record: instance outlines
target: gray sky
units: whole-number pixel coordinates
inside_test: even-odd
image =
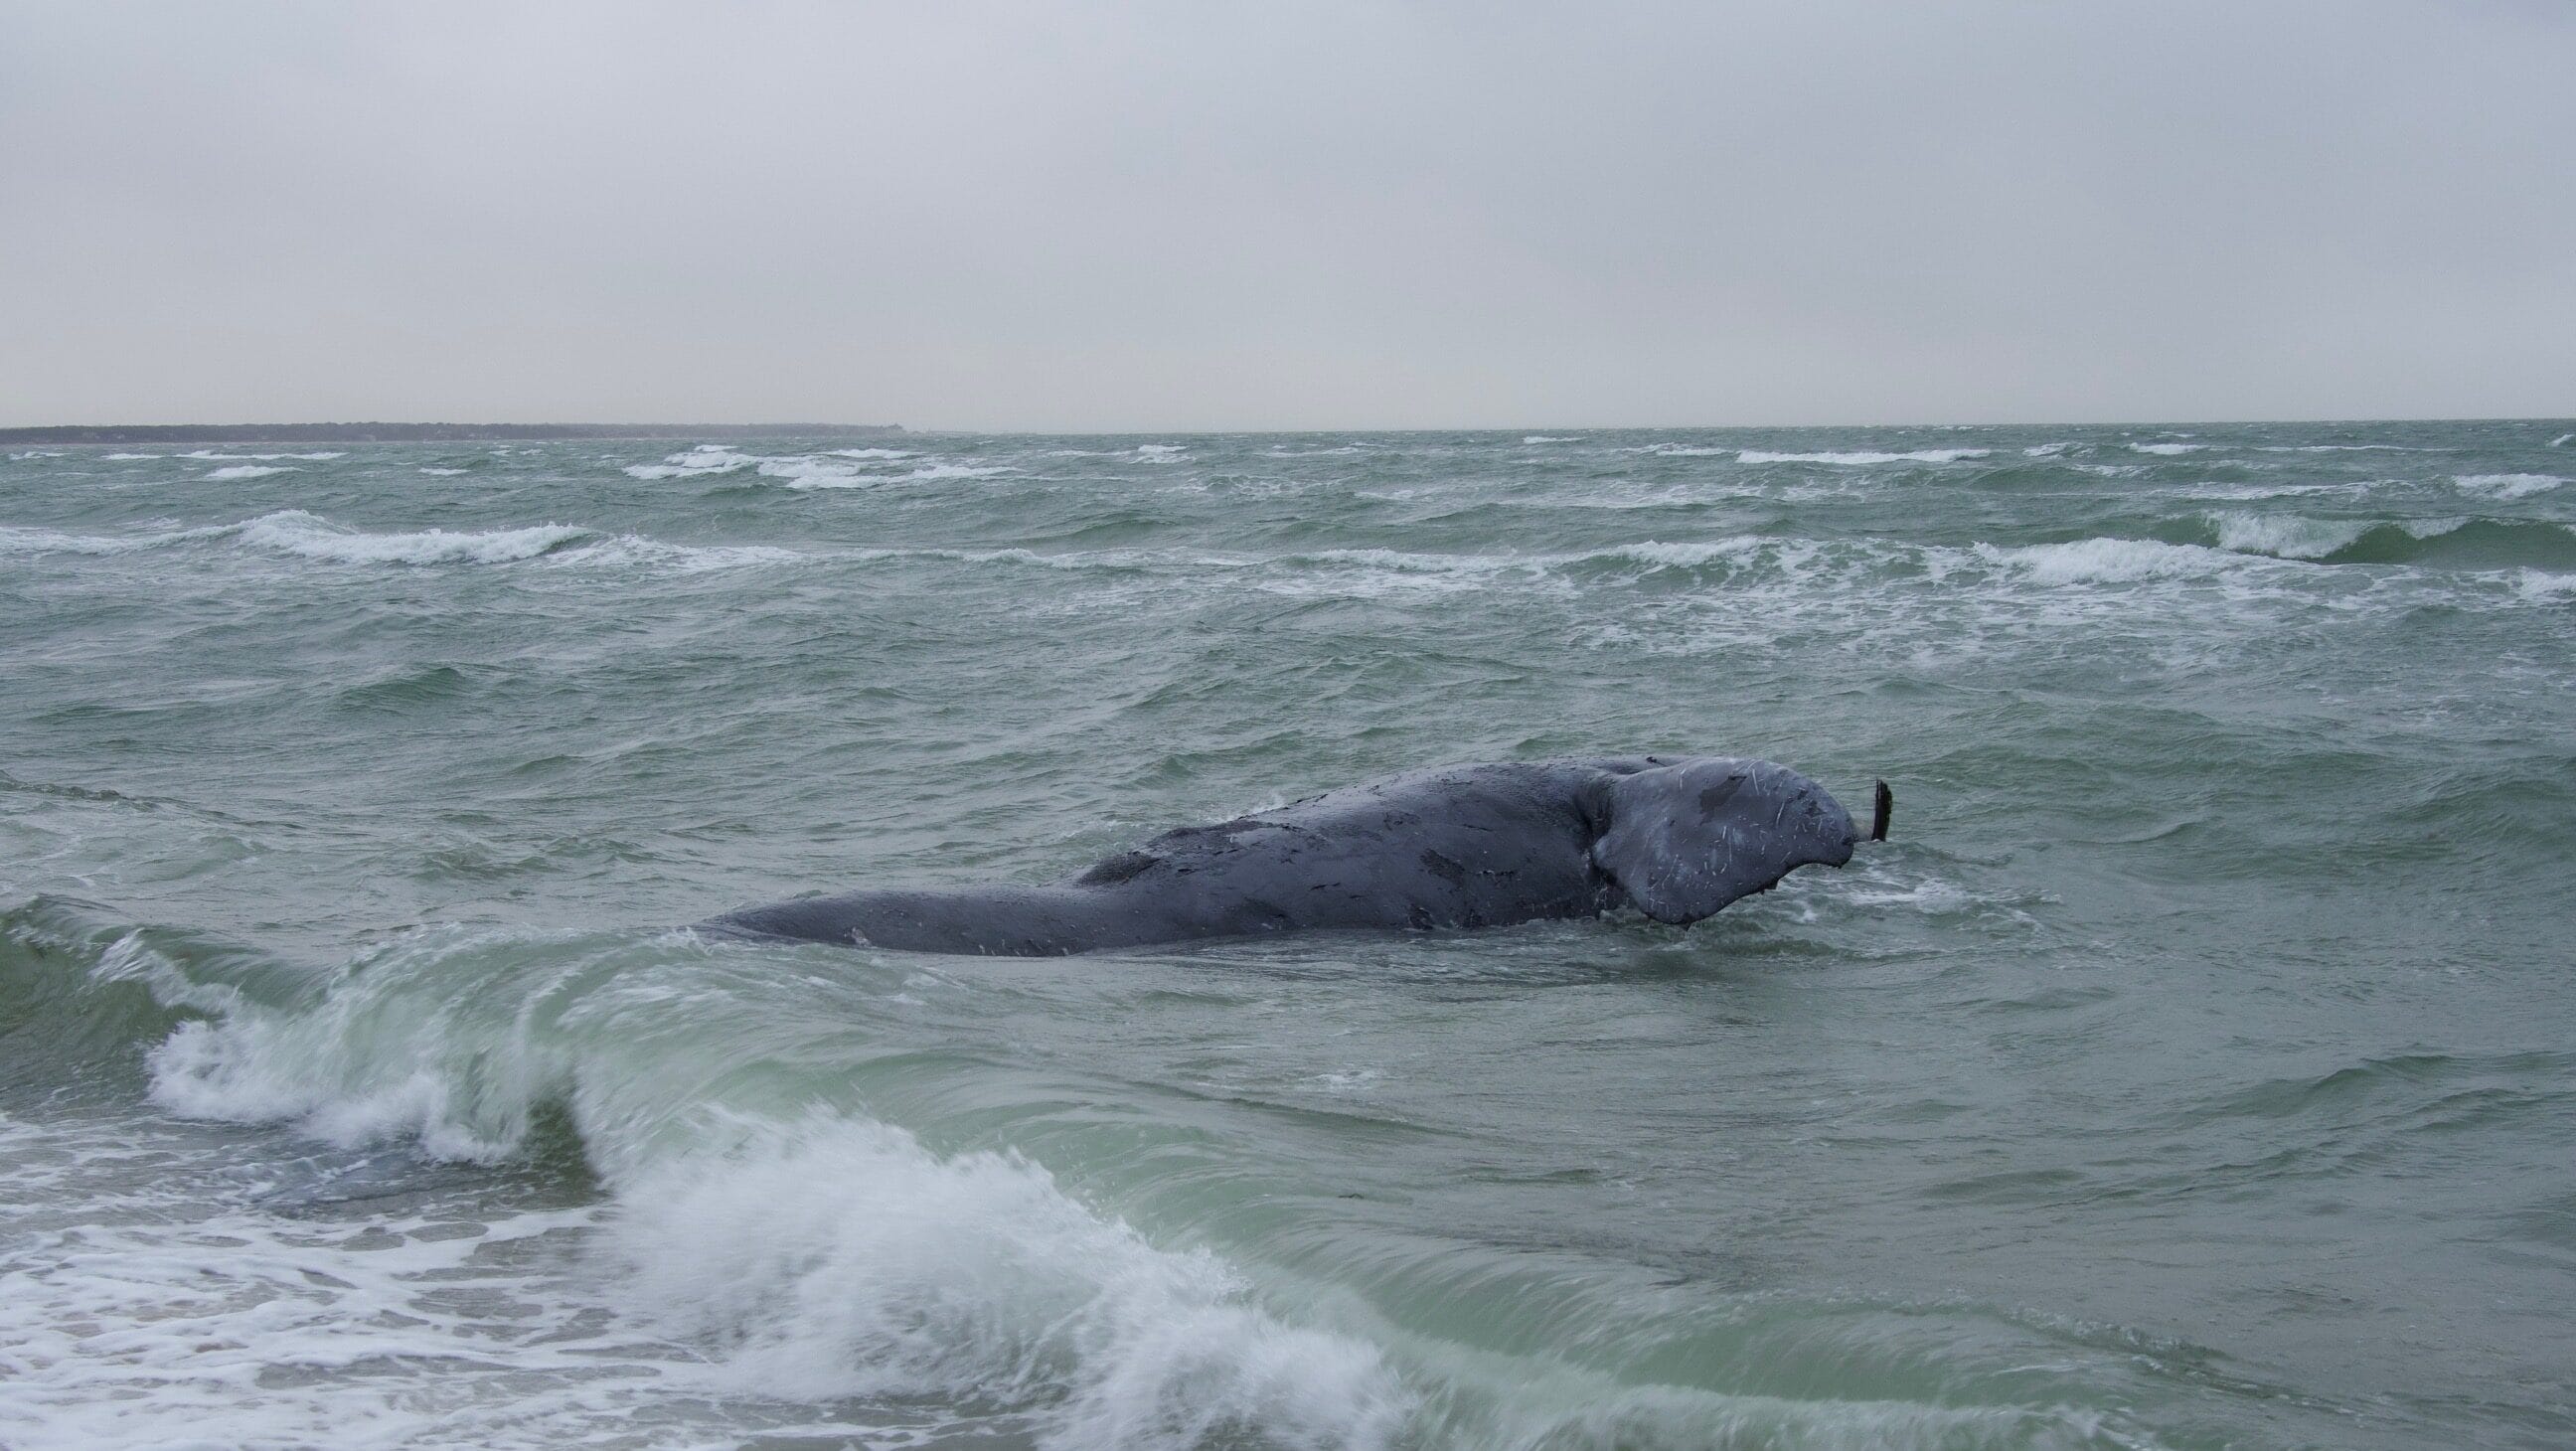
[[[2565,0],[1898,4],[497,4],[0,4],[0,424],[326,419],[896,421],[919,427],[1100,430],[2544,415],[2576,414],[2576,5]]]

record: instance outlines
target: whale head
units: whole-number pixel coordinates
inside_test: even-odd
[[[1815,781],[1782,765],[1756,759],[1715,757],[1682,760],[1624,774],[1610,783],[1602,799],[1608,819],[1590,848],[1593,861],[1628,901],[1656,920],[1677,925],[1697,922],[1744,896],[1767,890],[1793,869],[1814,863],[1839,867],[1849,861],[1858,835],[1849,814]]]

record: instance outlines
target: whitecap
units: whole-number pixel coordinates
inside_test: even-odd
[[[203,477],[209,481],[244,481],[294,471],[291,467],[273,465],[239,464],[214,469]]]
[[[2533,473],[2453,475],[2453,485],[2464,491],[2489,497],[2504,499],[2517,498],[2557,488],[2568,481],[2563,477]]]
[[[321,461],[346,457],[345,452],[337,451],[259,453],[238,453],[207,450],[197,450],[179,456],[187,459],[212,461],[243,460],[268,462],[287,459]]]
[[[1442,554],[1374,548],[1352,548],[1283,556],[1261,562],[1267,566],[1255,579],[1252,586],[1266,593],[1305,597],[1369,598],[1466,592],[1489,588],[1502,576],[1514,573],[1537,579],[1562,557],[1477,554]]]
[[[764,477],[780,479],[797,488],[830,488],[853,487],[881,482],[883,476],[864,472],[853,465],[809,456],[764,458],[757,463],[755,472]]]
[[[1646,445],[1621,447],[1615,452],[1632,453],[1664,457],[1725,457],[1737,455],[1739,450],[1727,447],[1704,447],[1665,442]]]
[[[444,477],[463,475],[469,471],[459,468],[440,468],[423,466],[417,471],[425,475]]]
[[[238,527],[238,537],[248,545],[332,563],[418,565],[453,563],[499,563],[536,558],[591,536],[591,530],[556,524],[487,531],[450,531],[442,529],[376,534],[351,529],[302,510],[286,510],[262,516]]]
[[[1144,444],[1137,447],[1133,452],[1149,461],[1166,462],[1176,460],[1185,453],[1184,447],[1179,445],[1157,444]]]
[[[1745,464],[1818,463],[1851,466],[1881,465],[1904,462],[1945,463],[1988,456],[1993,450],[1981,448],[1933,449],[1900,452],[1856,451],[1799,452],[1738,451],[1738,461]]]
[[[1748,535],[1714,541],[1673,543],[1649,540],[1620,546],[1589,557],[1626,560],[1658,568],[1698,568],[1722,560],[1742,560],[1763,546],[1766,541]]]
[[[132,537],[81,535],[36,527],[0,526],[0,553],[38,554],[61,553],[92,555],[121,554],[148,547],[156,540],[151,537]]]
[[[2533,603],[2549,604],[2576,601],[2576,574],[2558,574],[2524,567],[2518,574],[2516,590],[2521,597]]]
[[[2322,520],[2300,515],[2241,512],[2222,512],[2208,516],[2218,535],[2220,548],[2231,551],[2297,559],[2320,559],[2356,543],[2372,526],[2368,521]]]
[[[770,546],[697,546],[677,544],[626,533],[546,554],[544,562],[568,567],[647,567],[687,573],[792,562],[803,557],[794,550]]]
[[[2246,556],[2220,549],[2148,540],[2097,537],[2073,542],[2006,548],[1981,543],[1975,546],[1976,555],[1989,563],[2009,567],[2041,584],[2115,583],[2213,576],[2246,566]]]
[[[129,452],[114,452],[101,456],[107,461],[138,461],[159,459],[166,456],[157,454]]]
[[[639,480],[653,481],[728,473],[751,466],[760,460],[725,446],[700,446],[683,452],[667,455],[663,463],[656,465],[630,465],[622,471]]]
[[[1523,436],[1521,442],[1525,445],[1540,445],[1583,441],[1581,436],[1554,436],[1539,434],[1532,434]]]
[[[2165,442],[2133,443],[2126,445],[2131,450],[2140,453],[2161,456],[2176,456],[2206,449],[2210,445],[2195,443]]]
[[[863,460],[887,460],[914,457],[914,451],[884,448],[857,448],[826,451],[833,457]]]
[[[743,1392],[808,1399],[882,1395],[1003,1398],[1042,1419],[1041,1443],[1180,1449],[1247,1425],[1292,1445],[1385,1445],[1414,1406],[1380,1349],[1347,1333],[1290,1324],[1263,1307],[1238,1268],[1206,1249],[1164,1249],[1067,1195],[1043,1168],[1015,1154],[973,1152],[940,1158],[902,1130],[873,1121],[820,1118],[792,1130],[755,1131],[744,1147],[652,1163],[618,1186],[622,1210],[607,1238],[628,1276],[623,1296],[667,1333],[720,1348],[710,1379]]]

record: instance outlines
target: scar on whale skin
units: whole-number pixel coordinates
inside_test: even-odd
[[[1212,825],[1175,828],[1055,884],[868,890],[750,907],[698,924],[710,934],[963,954],[1047,956],[1205,938],[1336,928],[1472,928],[1636,909],[1663,923],[1691,924],[1809,864],[1843,866],[1859,838],[1851,817],[1817,782],[1772,761],[1651,755],[1447,766],[1389,776]],[[1883,780],[1874,787],[1870,841],[1885,840],[1893,795]]]

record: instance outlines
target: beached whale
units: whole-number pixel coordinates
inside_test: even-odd
[[[1631,906],[1664,923],[1691,924],[1809,864],[1845,864],[1858,837],[1849,814],[1814,781],[1779,764],[1746,758],[1648,756],[1449,766],[1391,776],[1208,826],[1174,829],[1058,884],[874,890],[798,899],[736,911],[699,925],[711,933],[946,953],[1045,956],[1200,938],[1334,928],[1474,928],[1543,919],[1587,917]],[[1872,839],[1884,837],[1891,796],[1877,783]]]

